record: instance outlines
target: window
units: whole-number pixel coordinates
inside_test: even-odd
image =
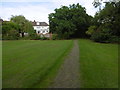
[[[37,32],[40,33],[40,31]]]
[[[39,22],[37,22],[37,25],[39,25]]]
[[[38,25],[37,28],[40,28]]]

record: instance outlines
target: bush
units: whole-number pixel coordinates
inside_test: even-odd
[[[52,40],[54,40],[58,39],[57,34],[53,34],[52,36]]]
[[[41,39],[40,36],[35,33],[33,33],[29,35],[31,41],[32,40],[40,40]]]
[[[63,36],[62,39],[69,39],[69,35],[70,36],[68,32],[66,32],[61,36]]]
[[[96,26],[91,26],[88,28],[88,31],[84,32],[88,35],[92,35],[96,29]]]
[[[116,36],[111,36],[109,39],[110,42],[115,43],[120,43],[120,37]]]
[[[25,40],[49,40],[49,38],[43,36],[42,38],[41,36],[36,34],[37,33],[33,33],[28,36],[25,36],[20,39]]]
[[[96,42],[107,43],[109,42],[110,34],[101,32],[96,32],[92,34],[91,39]]]
[[[25,37],[20,37],[20,40],[30,40],[30,37],[28,36],[23,36]]]
[[[42,37],[39,39],[44,40],[48,40],[50,39],[46,37]]]
[[[2,40],[18,40],[19,38],[19,33],[15,30],[10,30],[10,32],[9,30],[7,34],[2,36]]]
[[[116,36],[112,36],[111,34],[104,32],[97,32],[93,33],[90,39],[96,42],[107,43],[111,43],[109,42],[114,43],[120,43],[120,37]]]

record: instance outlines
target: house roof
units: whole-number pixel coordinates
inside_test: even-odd
[[[33,23],[32,21],[32,25],[35,26],[50,26],[45,22],[36,22],[35,19]]]
[[[6,23],[11,21],[4,21],[2,22],[6,22]]]
[[[11,22],[9,21],[5,21],[7,20],[0,19],[0,23],[6,22],[5,23]]]
[[[3,22],[3,19],[0,19],[0,22]]]

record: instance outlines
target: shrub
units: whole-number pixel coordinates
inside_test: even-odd
[[[2,36],[2,40],[18,40],[19,38],[19,33],[15,30],[10,30],[10,32],[9,30],[7,34]]]
[[[32,40],[40,40],[41,39],[40,36],[35,33],[33,33],[29,35],[31,41]]]
[[[115,43],[120,43],[120,37],[116,36],[111,36],[109,39],[110,42]]]
[[[30,40],[30,37],[28,36],[23,36],[25,37],[20,37],[20,40]]]
[[[100,32],[96,32],[92,34],[91,39],[96,42],[107,43],[109,42],[110,35],[107,33]]]
[[[96,29],[96,26],[91,26],[88,28],[88,31],[84,32],[88,35],[92,35]]]
[[[52,40],[54,40],[58,39],[57,34],[53,34],[52,36]]]
[[[41,40],[49,40],[49,38],[45,37],[40,37]]]

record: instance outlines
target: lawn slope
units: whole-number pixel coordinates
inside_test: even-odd
[[[116,44],[106,44],[96,43],[89,40],[81,40],[83,39],[79,40],[80,56],[80,66],[81,82],[81,87],[86,88],[117,88],[118,86],[118,45]]]
[[[3,88],[30,88],[45,87],[50,83],[56,72],[61,64],[63,60],[64,56],[66,56],[72,46],[73,42],[74,41],[68,40],[48,41],[34,41],[30,40],[28,41],[3,41]]]

